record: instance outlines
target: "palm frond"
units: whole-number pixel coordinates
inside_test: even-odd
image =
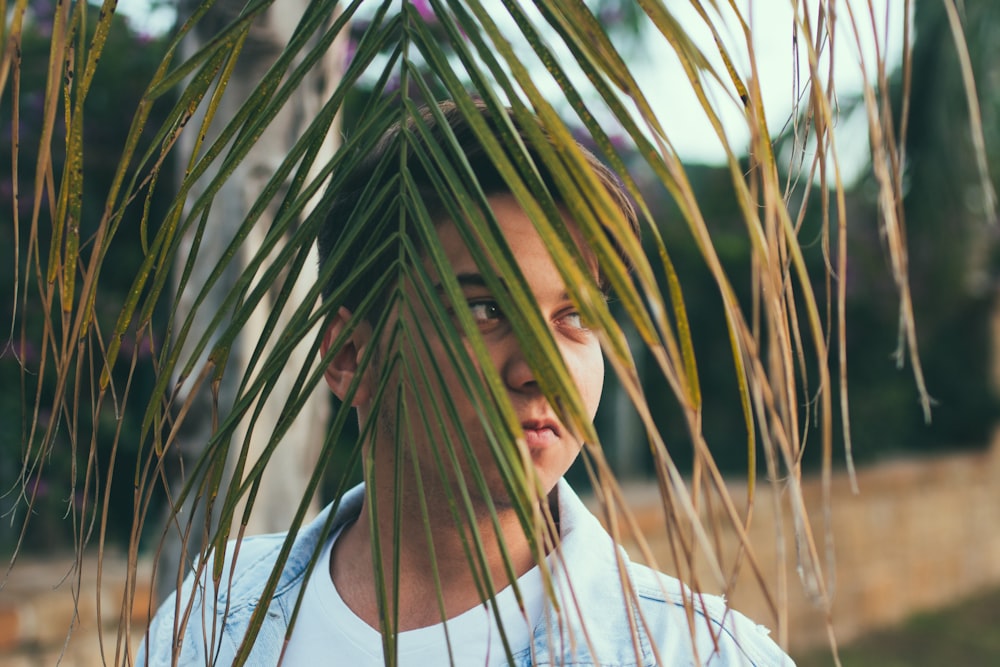
[[[13,212],[16,247],[10,338],[28,338],[26,303],[41,303],[38,380],[27,394],[21,477],[29,510],[35,501],[27,482],[54,456],[71,456],[88,501],[72,517],[77,549],[104,542],[111,486],[128,477],[136,497],[129,553],[134,562],[144,533],[157,553],[168,538],[179,540],[180,565],[158,572],[176,587],[188,567],[219,596],[232,585],[233,548],[267,508],[268,471],[283,463],[290,441],[315,436],[314,458],[284,512],[289,533],[260,599],[274,596],[294,540],[326,487],[339,504],[357,466],[398,491],[388,497],[367,486],[379,618],[388,665],[398,649],[404,509],[422,517],[439,617],[448,616],[433,534],[440,504],[462,537],[465,558],[480,600],[495,605],[494,591],[517,579],[519,565],[501,539],[501,569],[491,567],[491,536],[506,530],[490,479],[498,474],[554,606],[569,615],[576,602],[559,598],[551,558],[558,531],[507,389],[471,314],[440,234],[441,220],[453,225],[514,334],[540,389],[564,426],[579,440],[601,518],[616,541],[634,538],[644,560],[699,588],[729,591],[745,567],[769,605],[782,643],[787,641],[785,562],[777,564],[778,591],[749,538],[759,467],[783,494],[767,511],[792,516],[773,539],[793,534],[802,587],[826,610],[834,592],[829,507],[820,530],[806,509],[800,486],[806,442],[818,437],[828,489],[838,411],[850,465],[845,316],[848,225],[836,134],[836,89],[821,65],[839,24],[829,2],[796,9],[792,27],[807,64],[799,131],[817,150],[780,166],[756,68],[757,33],[737,4],[693,3],[715,43],[704,50],[664,3],[637,2],[649,23],[645,39],[669,46],[722,146],[753,274],[734,276],[717,248],[717,235],[652,100],[593,11],[585,2],[535,3],[432,0],[427,3],[304,2],[293,27],[275,19],[277,3],[251,2],[214,33],[204,34],[226,1],[201,3],[172,39],[137,108],[97,225],[83,231],[87,103],[115,17],[103,9],[92,23],[86,2],[56,4],[29,222]],[[585,401],[485,191],[463,154],[463,145],[434,101],[448,97],[545,246],[572,303],[593,333],[645,432],[665,513],[658,531],[670,548],[655,550],[628,506]],[[747,510],[731,495],[714,447],[704,435],[704,399],[685,289],[662,229],[682,224],[716,286],[732,354],[731,371],[747,436]],[[925,412],[931,409],[918,358],[902,218],[903,162],[886,94],[885,52],[864,69],[877,78],[863,89],[882,219],[900,303],[900,359],[907,350]],[[358,355],[359,372],[372,374],[371,412],[354,437],[351,403],[364,388],[356,378],[326,424],[324,374],[337,352],[368,328],[374,344]],[[98,442],[119,443],[122,429],[100,425],[109,406],[119,415],[137,404],[142,434],[135,470],[99,469]],[[113,243],[130,226],[141,228],[142,260],[121,303],[101,303],[102,278],[114,260]],[[678,435],[661,430],[647,396],[650,375],[669,386],[694,448],[694,467],[683,471],[670,451]],[[20,38],[28,3],[18,2],[7,20],[0,92],[19,116]],[[637,238],[575,138],[581,130],[622,182],[638,213],[643,239]],[[335,201],[349,187],[359,187],[357,205],[325,264],[317,269],[313,246]],[[151,361],[156,383],[140,394],[133,385],[137,352],[124,382],[116,369],[130,331],[157,339]],[[827,277],[816,284],[801,237],[811,196],[820,199]],[[350,179],[393,127],[399,149],[360,187]],[[381,412],[396,416],[391,472],[378,467],[370,443],[384,436]],[[719,110],[730,103],[744,112],[750,145],[732,145]],[[662,221],[635,164],[674,200],[681,220]],[[269,610],[261,603],[234,658],[246,662]],[[351,132],[341,137],[342,115],[363,86],[370,87]],[[202,624],[192,597],[177,601],[178,627]],[[170,207],[155,214],[151,203],[177,164]],[[847,23],[857,42],[879,35],[848,7]],[[153,531],[156,494],[165,494],[171,511],[166,529]],[[724,554],[717,538],[723,527],[738,535],[739,554]],[[972,112],[980,174],[987,179],[980,118]],[[528,58],[538,60],[564,100],[555,102]],[[367,23],[349,63],[345,54],[351,24]],[[346,310],[350,314],[324,354],[324,335]],[[441,210],[432,208],[416,172],[424,173]],[[53,398],[50,418],[41,413],[43,382]],[[964,60],[970,108],[976,109],[970,65]],[[964,55],[954,2],[947,14]],[[151,128],[153,107],[165,108],[159,125]],[[606,119],[628,140],[621,149]],[[54,146],[62,123],[66,145]],[[609,306],[601,278],[616,298]],[[280,149],[275,134],[292,134]]]

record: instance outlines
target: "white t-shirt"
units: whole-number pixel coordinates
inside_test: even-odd
[[[381,634],[351,611],[336,590],[328,570],[332,548],[339,533],[330,537],[325,544],[316,567],[305,586],[304,596],[282,664],[286,666],[309,665],[340,665],[352,667],[381,667],[385,665]],[[491,605],[479,605],[446,622],[401,633],[397,637],[397,664],[401,667],[425,667],[451,664],[460,667],[490,667],[508,665],[495,613]],[[507,587],[496,596],[499,613],[512,655],[530,647],[533,628],[540,622],[544,606],[544,594],[540,570],[536,566],[518,579],[518,588],[525,606],[523,613],[519,607],[512,587]]]

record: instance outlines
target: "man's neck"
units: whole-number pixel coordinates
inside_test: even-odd
[[[380,496],[377,521],[372,521],[371,504],[366,500],[357,520],[344,528],[336,542],[331,556],[330,573],[339,594],[351,610],[372,627],[381,628],[372,546],[373,526],[377,526],[386,599],[392,624],[398,623],[397,632],[434,625],[483,603],[482,590],[489,588],[497,592],[511,584],[513,579],[520,577],[534,566],[536,560],[516,513],[511,507],[498,508],[495,513],[482,512],[472,520],[465,516],[459,525],[447,507],[427,507],[427,521],[418,503],[403,503],[399,522],[394,521],[393,505]],[[394,582],[397,522],[398,526],[398,593]],[[392,600],[398,594],[398,621],[393,618],[396,605]],[[487,571],[491,580],[488,584],[482,576]]]

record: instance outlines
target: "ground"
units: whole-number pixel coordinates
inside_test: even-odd
[[[975,597],[949,608],[915,616],[898,627],[873,633],[840,648],[842,667],[912,667],[952,665],[987,666],[1000,664],[1000,588]],[[799,667],[827,667],[834,664],[829,649],[793,657]]]

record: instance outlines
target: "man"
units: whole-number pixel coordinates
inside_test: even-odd
[[[602,392],[604,372],[601,346],[559,269],[603,285],[606,274],[566,205],[556,178],[531,148],[543,133],[478,104],[479,125],[469,122],[453,103],[445,103],[390,131],[357,171],[333,184],[334,193],[318,240],[327,301],[338,305],[322,338],[326,381],[338,399],[357,410],[364,444],[365,482],[298,532],[248,654],[248,664],[425,665],[778,665],[790,662],[765,632],[714,598],[692,596],[675,580],[630,562],[561,478],[579,453]],[[181,664],[230,663],[239,650],[286,536],[248,538],[228,550],[220,591],[205,576],[185,583],[180,610],[192,607],[182,630],[174,628],[175,599],[167,600],[151,627],[147,647],[150,664],[168,664],[174,649]],[[603,226],[613,243],[622,231],[638,234],[635,212],[613,174],[583,150],[585,166],[615,206],[618,219]],[[547,198],[564,266],[557,265],[511,181]],[[523,142],[533,159],[522,184],[508,166],[498,169],[511,142]],[[506,313],[511,291],[530,291],[538,313]],[[450,170],[467,184],[466,196],[442,197],[442,180]],[[546,396],[575,406],[587,416],[587,425],[568,421]],[[395,196],[403,187],[419,194],[420,208],[402,214]],[[482,129],[502,140],[487,148]],[[507,252],[483,254],[494,243],[507,246]],[[371,227],[360,234],[354,222],[363,218]]]

